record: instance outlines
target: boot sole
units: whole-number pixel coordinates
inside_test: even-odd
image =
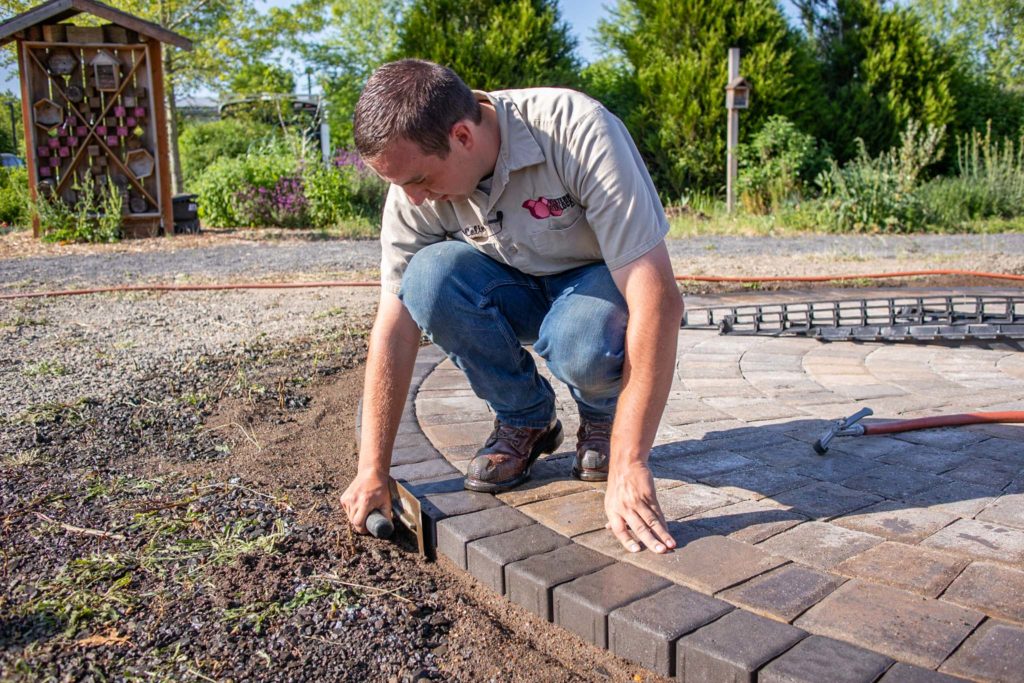
[[[598,472],[579,469],[574,463],[571,472],[573,478],[586,482],[603,482],[607,481],[608,475],[606,472]]]
[[[471,491],[485,493],[498,493],[513,489],[526,481],[530,478],[532,465],[540,455],[554,452],[561,444],[563,440],[563,434],[560,421],[556,421],[555,427],[549,435],[537,443],[532,450],[525,469],[521,474],[511,479],[501,482],[485,482],[467,477],[464,482],[464,488]]]

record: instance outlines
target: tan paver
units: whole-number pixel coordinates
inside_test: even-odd
[[[794,625],[814,633],[853,643],[888,655],[900,661],[934,669],[944,661],[984,618],[981,613],[936,600],[928,599],[889,587],[875,585],[858,580],[850,580],[798,619]]]
[[[830,524],[814,521],[801,524],[763,542],[757,546],[768,552],[782,556],[822,570],[828,570],[848,558],[883,542],[882,538],[873,535],[834,526]]]
[[[974,680],[996,683],[1019,683],[1024,666],[1024,628],[991,620],[983,624],[941,668],[941,672],[970,678]]]
[[[937,509],[913,507],[907,504],[890,501],[884,501],[868,508],[833,519],[832,523],[848,528],[865,532],[906,543],[915,543],[924,539],[958,519],[956,515]]]
[[[946,550],[956,554],[972,558],[985,558],[1007,563],[1024,563],[1024,531],[1017,530],[986,522],[971,520],[959,520],[951,525],[937,532],[923,541],[921,545],[928,547]]]
[[[961,573],[941,597],[944,600],[982,611],[991,616],[1024,625],[1024,572],[998,565],[984,562],[974,562]]]
[[[1024,530],[1024,493],[1017,493],[1002,496],[989,505],[977,515],[976,520],[990,522],[1018,529]]]
[[[728,536],[733,539],[753,544],[764,540],[804,522],[806,518],[783,507],[770,502],[745,500],[708,511],[686,518],[681,521],[690,521],[714,534]]]
[[[967,564],[967,560],[949,556],[943,553],[918,547],[890,541],[875,546],[846,560],[835,567],[834,571],[840,574],[911,591],[927,597],[938,597],[942,592],[959,574]]]
[[[557,497],[519,507],[519,510],[563,535],[570,537],[603,528],[607,520],[603,507],[604,495],[598,491],[585,491]]]
[[[626,559],[630,562],[678,583],[689,586],[707,594],[712,594],[786,563],[785,559],[771,554],[751,545],[720,536],[706,536],[681,545],[671,552],[661,555],[647,551],[628,555]]]

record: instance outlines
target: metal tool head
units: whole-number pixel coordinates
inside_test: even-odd
[[[420,500],[416,496],[393,478],[389,478],[389,488],[391,495],[393,518],[415,538],[417,549],[420,555],[426,556],[425,535],[425,527]]]
[[[872,409],[866,407],[850,416],[833,421],[830,425],[813,445],[814,450],[820,455],[825,455],[828,451],[830,443],[834,437],[839,436],[862,434],[864,429],[856,423],[863,418],[873,414]],[[856,427],[860,427],[859,431]]]

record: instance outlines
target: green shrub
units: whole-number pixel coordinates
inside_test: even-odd
[[[749,211],[760,214],[765,214],[791,200],[799,200],[824,165],[824,160],[813,137],[801,131],[785,116],[772,116],[748,144],[742,145],[737,150],[739,170],[737,189],[743,206]]]
[[[23,227],[27,226],[30,220],[27,170],[23,168],[2,168],[0,172],[0,225]]]
[[[61,197],[53,195],[41,195],[31,206],[39,219],[42,239],[49,242],[115,242],[121,237],[123,201],[121,191],[111,183],[97,190],[93,183],[87,182],[83,185],[77,184],[73,186],[78,199],[72,208]]]
[[[927,217],[919,192],[921,173],[941,157],[942,129],[930,126],[924,131],[916,121],[911,121],[902,135],[900,145],[871,158],[863,142],[858,140],[858,155],[841,168],[835,161],[815,180],[821,189],[821,199],[810,204],[805,210],[813,212],[819,228],[848,232],[908,232],[924,228]]]
[[[309,215],[314,227],[321,228],[337,227],[344,222],[364,222],[372,224],[379,220],[388,186],[365,167],[354,153],[341,153],[329,167],[318,167],[307,173],[305,190],[309,205]]]
[[[244,119],[226,119],[215,121],[191,124],[184,128],[179,139],[183,179],[185,186],[190,188],[202,171],[217,161],[224,158],[234,158],[244,155],[250,148],[264,145],[275,137],[274,126],[258,121]]]
[[[969,221],[993,218],[1014,218],[1024,215],[1024,136],[1016,145],[1012,139],[993,140],[990,126],[983,136],[978,130],[957,139],[957,176],[938,178],[924,185],[919,194],[933,223],[954,229]]]
[[[252,188],[262,188],[266,191],[272,190],[281,178],[295,175],[298,165],[298,156],[285,141],[280,140],[257,146],[239,157],[223,157],[215,161],[198,176],[194,183],[194,190],[199,196],[198,209],[201,220],[211,227],[233,227],[250,223],[251,211],[240,205],[240,193]]]

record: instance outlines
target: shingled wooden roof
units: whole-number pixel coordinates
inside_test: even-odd
[[[82,13],[88,13],[137,32],[141,35],[188,50],[192,50],[192,42],[187,38],[153,23],[94,0],[52,0],[33,8],[0,24],[0,46],[15,40],[20,32],[43,22],[54,23],[62,21]]]

